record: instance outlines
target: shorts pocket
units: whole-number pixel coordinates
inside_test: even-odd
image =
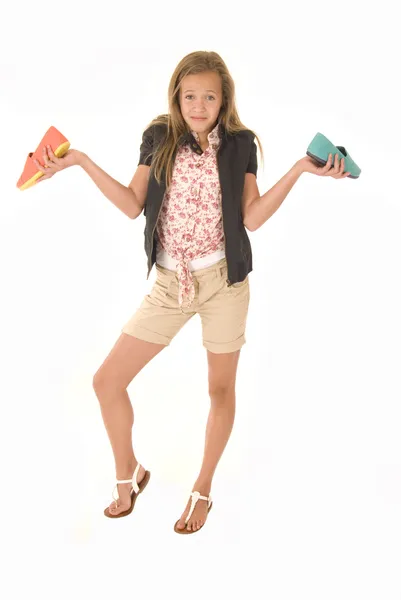
[[[231,294],[235,294],[239,293],[241,289],[248,287],[249,283],[249,275],[243,281],[235,283],[229,285],[227,281],[228,277],[228,269],[227,265],[223,265],[220,270],[220,276],[224,283],[222,289],[224,293]]]
[[[240,295],[244,293],[248,290],[249,286],[249,281],[248,276],[246,279],[241,282],[234,283],[230,285],[226,282],[225,286],[226,288],[226,293],[229,295],[233,295],[235,296]]]
[[[164,298],[174,298],[175,282],[175,275],[168,275],[158,270],[157,273],[157,278],[154,285],[157,290],[161,293]]]
[[[233,288],[239,288],[245,286],[247,283],[247,277],[245,280],[241,282],[234,283],[230,286]]]

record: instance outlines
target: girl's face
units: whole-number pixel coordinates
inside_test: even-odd
[[[180,95],[180,105],[182,116],[192,131],[202,134],[207,134],[213,129],[216,123],[222,103],[222,87],[220,75],[214,72],[209,71],[201,73],[190,75],[183,78],[181,82]]]

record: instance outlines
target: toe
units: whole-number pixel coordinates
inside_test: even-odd
[[[113,504],[109,506],[109,513],[115,516],[126,510],[126,507],[123,505],[118,505],[116,506],[113,502]]]
[[[184,529],[185,527],[185,523],[183,519],[180,519],[178,523],[177,524],[177,528],[180,529]]]

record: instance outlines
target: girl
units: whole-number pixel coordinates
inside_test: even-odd
[[[261,196],[257,183],[257,158],[256,137],[263,158],[259,137],[242,124],[236,108],[234,83],[225,63],[217,53],[200,51],[185,56],[177,66],[171,78],[168,91],[169,113],[153,120],[143,133],[139,162],[130,184],[126,186],[113,179],[82,152],[72,149],[62,158],[56,158],[50,148],[43,153],[44,168],[38,161],[36,166],[45,171],[42,181],[69,166],[80,165],[106,197],[129,217],[135,220],[143,211],[146,217],[145,242],[149,273],[156,262],[157,279],[151,291],[122,330],[120,336],[94,377],[93,384],[114,455],[117,479],[117,495],[103,513],[112,518],[129,515],[151,474],[138,463],[132,445],[133,411],[127,391],[130,382],[173,338],[189,319],[199,312],[202,324],[203,344],[207,351],[210,405],[203,460],[187,504],[174,529],[177,533],[194,533],[202,527],[212,506],[210,494],[214,473],[230,436],[235,415],[235,383],[240,350],[245,342],[245,330],[250,294],[248,275],[252,268],[252,251],[246,230],[255,231],[277,210],[303,172],[340,179],[349,175],[336,155],[333,167],[330,155],[325,167],[319,167],[307,156],[302,158],[268,191]]]

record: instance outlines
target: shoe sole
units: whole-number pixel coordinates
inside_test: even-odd
[[[190,530],[186,529],[186,525],[184,529],[178,529],[177,526],[180,520],[180,519],[175,523],[174,527],[174,531],[177,533],[186,535],[196,533],[202,529],[206,523],[206,520],[205,523],[198,529],[194,530]],[[213,506],[213,502],[212,502],[208,510],[207,516],[208,515]]]
[[[322,166],[325,166],[327,162],[327,161],[322,160],[322,159],[308,151],[307,150],[306,154],[317,162]],[[359,178],[359,174],[358,176],[354,176],[350,174],[346,177],[353,179],[357,179]]]
[[[138,497],[143,491],[146,487],[150,479],[150,472],[146,471],[143,479],[138,485],[139,489],[139,493],[135,493],[133,489],[131,492],[131,507],[125,511],[123,511],[119,514],[115,515],[109,512],[109,506],[104,511],[104,515],[109,518],[113,518],[113,519],[127,516],[133,511],[135,503]]]
[[[42,177],[45,174],[41,171],[39,171],[26,182],[18,188],[22,191],[34,185],[38,179]],[[65,142],[58,146],[54,152],[54,153],[57,158],[64,156],[70,147],[70,142]]]

